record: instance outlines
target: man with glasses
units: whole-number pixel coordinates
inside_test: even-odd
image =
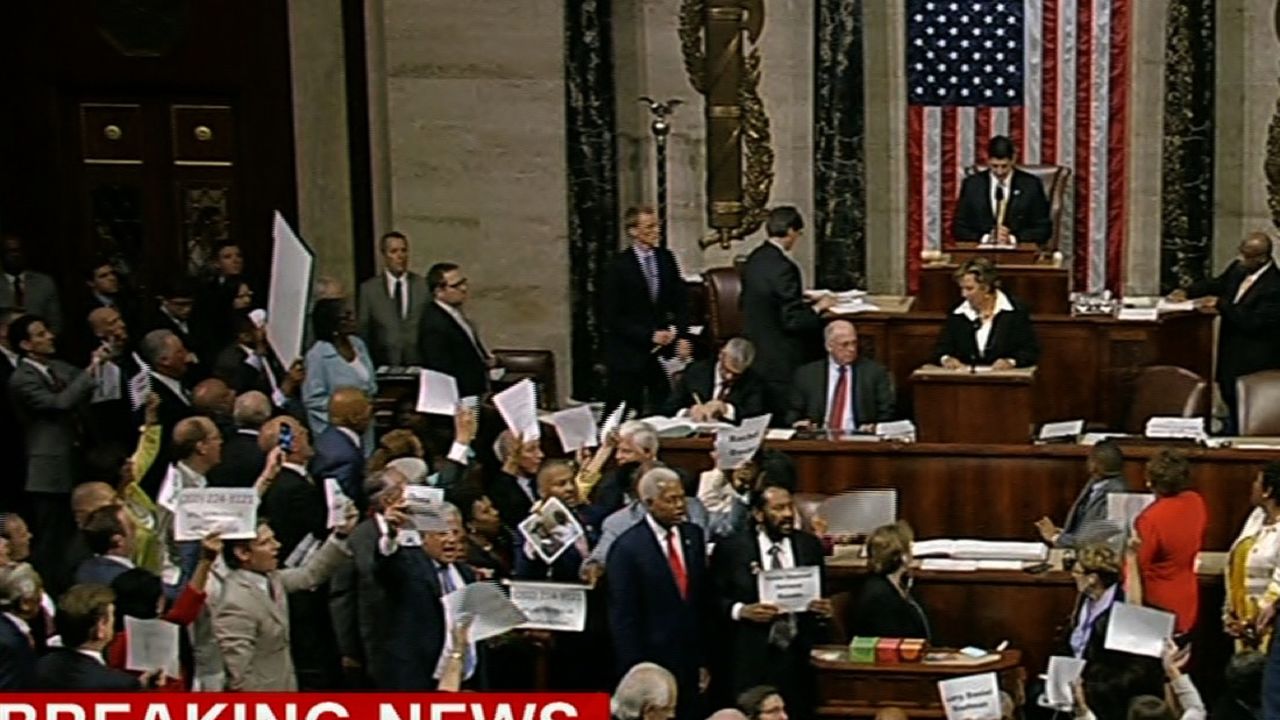
[[[827,357],[805,365],[797,370],[793,379],[791,401],[786,420],[787,424],[804,429],[823,428],[837,433],[873,432],[875,424],[894,419],[895,396],[891,378],[884,366],[859,354],[857,331],[851,322],[836,320],[827,325],[824,334]]]
[[[763,382],[751,368],[756,352],[751,342],[743,338],[737,337],[728,340],[715,360],[708,359],[695,362],[680,375],[664,410],[665,415],[686,414],[694,420],[701,422],[718,420],[734,423],[766,413]]]
[[[423,366],[454,377],[460,397],[483,395],[489,388],[488,369],[496,364],[482,342],[473,324],[463,313],[463,306],[468,296],[468,281],[458,264],[444,262],[433,265],[427,273],[427,285],[435,300],[423,309],[419,340],[419,349]]]

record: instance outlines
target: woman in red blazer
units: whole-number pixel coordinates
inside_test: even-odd
[[[1168,450],[1163,450],[1146,464],[1147,485],[1157,496],[1157,500],[1136,518],[1134,528],[1140,543],[1137,554],[1144,604],[1176,614],[1175,633],[1186,634],[1194,626],[1198,610],[1198,586],[1195,573],[1195,559],[1202,546],[1207,517],[1203,496],[1190,489],[1189,465],[1184,455]]]

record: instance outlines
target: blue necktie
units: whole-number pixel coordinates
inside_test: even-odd
[[[642,255],[642,267],[651,300],[656,301],[659,293],[658,278],[658,272],[656,264],[656,257],[654,252],[650,251]]]

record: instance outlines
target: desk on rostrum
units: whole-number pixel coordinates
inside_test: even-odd
[[[1047,264],[1003,265],[997,267],[1002,289],[1026,305],[1035,314],[1066,314],[1070,312],[1069,294],[1070,290],[1070,281],[1068,269]],[[949,311],[960,302],[960,293],[953,275],[960,265],[948,263],[926,265],[921,268],[919,284],[915,308],[920,311]]]
[[[880,707],[893,706],[901,708],[911,718],[945,718],[937,682],[967,675],[995,672],[1001,689],[1017,700],[1023,697],[1026,671],[1022,664],[1022,653],[1016,649],[1003,651],[996,660],[981,665],[967,666],[910,663],[879,665],[861,664],[828,657],[846,649],[833,646],[816,647],[812,663],[817,670],[818,682],[817,715],[821,717],[873,717]]]
[[[913,372],[911,378],[918,439],[922,442],[941,443],[1015,443],[1027,440],[1034,436],[1035,416],[1035,368],[1017,368],[1000,371],[969,369],[953,370],[927,364]]]

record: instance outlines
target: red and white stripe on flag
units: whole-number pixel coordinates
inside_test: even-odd
[[[1025,0],[1025,82],[1022,106],[1004,107],[908,105],[908,227],[907,264],[909,292],[917,292],[922,249],[941,249],[951,235],[951,220],[965,166],[984,163],[987,140],[994,135],[1009,134],[1019,149],[1021,164],[1055,164],[1071,168],[1074,181],[1064,209],[1064,229],[1057,245],[1072,264],[1075,290],[1122,289],[1125,238],[1127,153],[1125,138],[1128,109],[1131,0]]]

